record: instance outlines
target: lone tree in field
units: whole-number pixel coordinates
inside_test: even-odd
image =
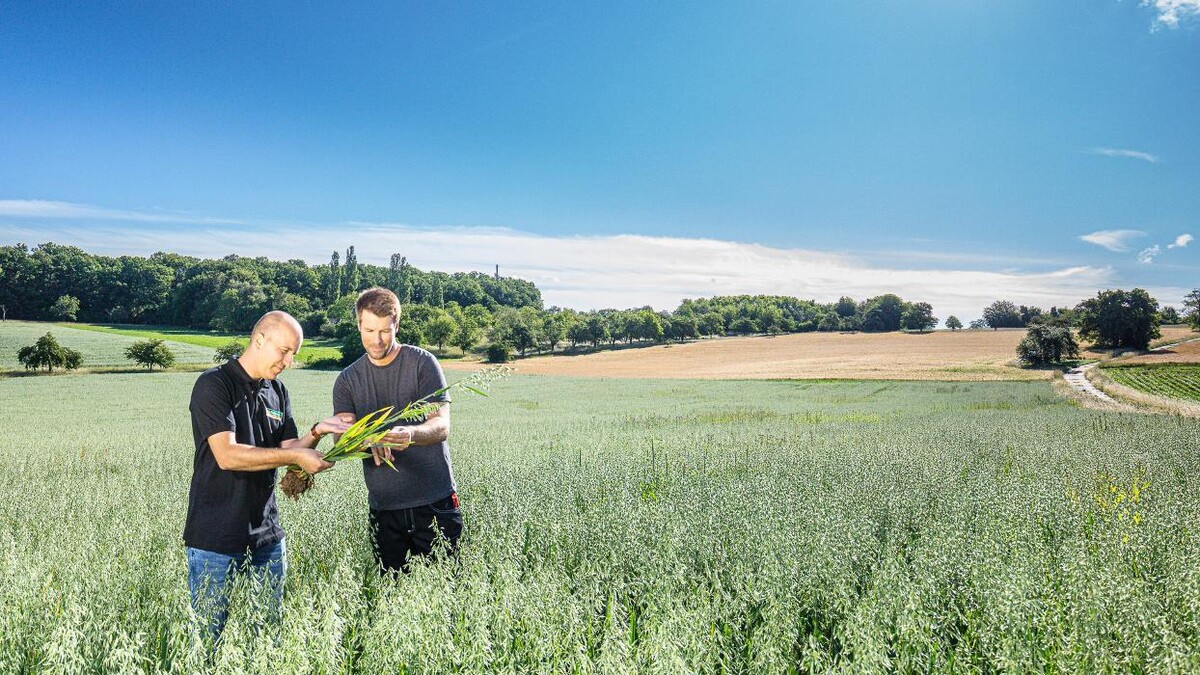
[[[136,342],[125,349],[125,356],[139,365],[146,366],[151,372],[156,365],[163,369],[168,368],[175,363],[175,356],[167,347],[162,339],[150,339]]]
[[[80,304],[78,299],[69,295],[61,295],[50,308],[50,313],[53,318],[60,321],[75,321],[80,308]]]
[[[946,328],[954,331],[964,328],[962,323],[956,316],[952,315],[946,319],[945,324]]]
[[[1151,340],[1160,337],[1158,306],[1157,301],[1142,289],[1136,288],[1131,291],[1111,290],[1101,291],[1096,297],[1083,301],[1076,307],[1080,337],[1102,347],[1146,350]]]
[[[68,370],[77,369],[83,361],[80,352],[61,346],[49,331],[33,345],[21,348],[18,352],[18,360],[27,370],[36,370],[40,368],[45,368],[47,372],[52,372],[56,366]]]
[[[216,349],[214,356],[214,363],[224,363],[240,356],[246,349],[246,343],[240,340],[235,339],[228,342]]]
[[[1021,360],[1033,366],[1062,363],[1066,359],[1074,359],[1079,357],[1079,347],[1070,328],[1066,326],[1038,323],[1029,327],[1027,334],[1017,346],[1016,351]]]

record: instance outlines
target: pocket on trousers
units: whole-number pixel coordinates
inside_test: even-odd
[[[457,493],[450,496],[432,503],[428,507],[434,514],[440,518],[457,516],[461,517],[461,511],[458,505]]]
[[[457,504],[457,494],[451,496],[428,505],[426,512],[432,514],[435,525],[446,539],[450,541],[452,549],[463,531],[463,515]]]

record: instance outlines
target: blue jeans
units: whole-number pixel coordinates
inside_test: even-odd
[[[228,616],[229,591],[235,575],[242,573],[251,573],[255,581],[270,588],[272,603],[270,609],[273,618],[277,616],[281,607],[284,579],[286,571],[286,552],[284,542],[279,542],[235,556],[187,547],[188,569],[188,578],[192,607],[203,626],[206,637],[215,645],[224,629]]]

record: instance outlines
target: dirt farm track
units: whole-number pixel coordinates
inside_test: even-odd
[[[1025,329],[938,331],[927,333],[816,333],[707,339],[687,343],[602,351],[580,355],[531,357],[517,360],[513,365],[518,373],[594,377],[732,379],[897,379],[965,381],[1050,379],[1049,370],[1027,370],[1013,366],[1016,346],[1025,334]],[[1163,327],[1163,338],[1184,339],[1195,334],[1183,327]],[[448,368],[474,370],[479,364],[447,364]]]

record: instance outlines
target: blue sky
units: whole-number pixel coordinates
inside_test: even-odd
[[[263,3],[121,4],[3,3],[0,13],[0,243],[59,241],[106,253],[234,253],[320,261],[354,243],[362,260],[382,264],[396,250],[424,269],[501,269],[538,282],[549,303],[587,308],[649,304],[671,309],[682,296],[774,291],[822,300],[895,291],[966,319],[998,296],[1041,305],[1072,304],[1102,288],[1143,286],[1173,304],[1197,284],[1200,199],[1200,0],[1010,0],[914,0],[907,2],[361,4],[313,9]]]

